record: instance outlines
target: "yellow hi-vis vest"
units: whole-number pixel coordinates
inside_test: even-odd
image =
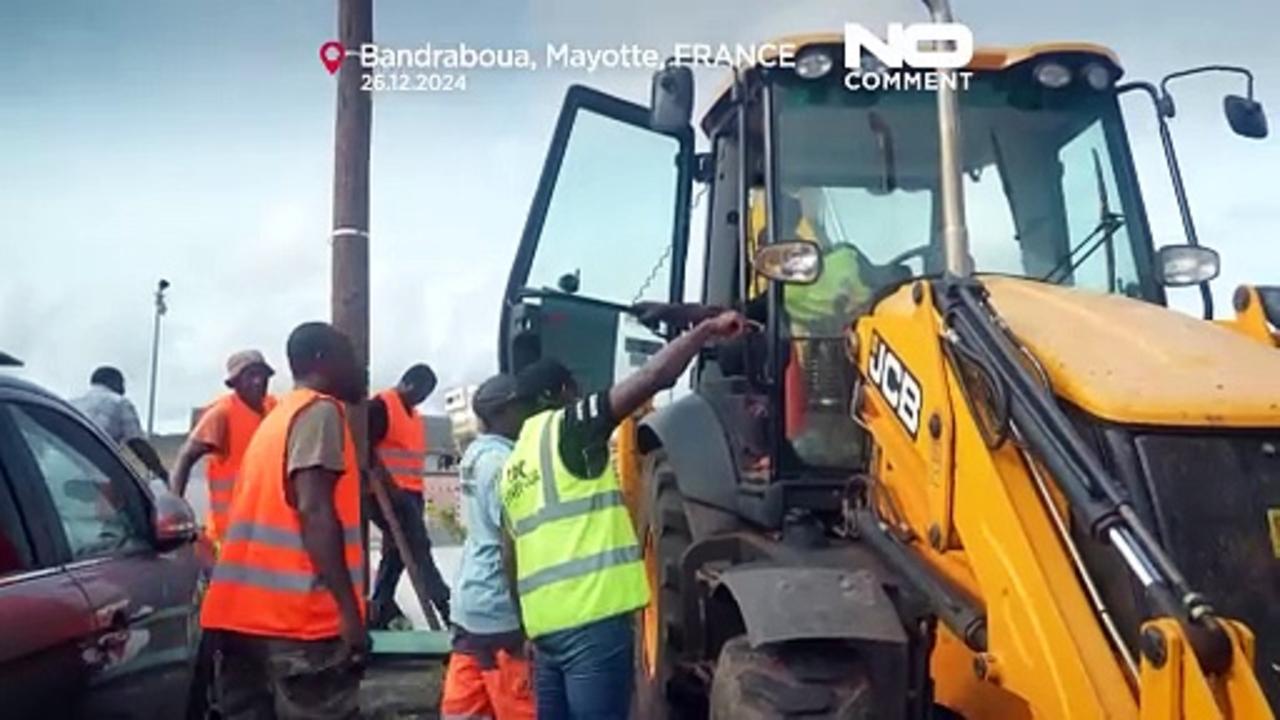
[[[787,285],[784,291],[784,306],[791,322],[805,326],[834,322],[845,323],[850,319],[853,308],[868,299],[870,294],[862,282],[860,275],[860,263],[856,251],[850,246],[838,246],[826,252],[823,258],[823,270],[817,281],[809,285]],[[843,306],[838,305],[838,301],[843,301]]]
[[[563,464],[558,451],[558,431],[564,411],[546,411],[526,420],[502,475],[500,490],[509,530],[514,536],[517,572],[517,586],[526,634],[532,638],[584,625],[641,608],[649,602],[649,589],[638,542],[612,463],[594,479],[577,479]]]

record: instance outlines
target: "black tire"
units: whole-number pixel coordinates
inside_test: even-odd
[[[753,649],[744,635],[726,641],[720,653],[713,679],[710,701],[710,720],[773,720],[802,717],[806,720],[864,720],[874,717],[874,695],[864,667],[853,650],[845,646],[828,642],[791,644]]]
[[[209,635],[202,633],[197,650],[197,657],[192,669],[192,679],[188,694],[186,713],[187,720],[218,720],[221,716],[214,704],[214,666],[217,661],[216,653]]]
[[[699,716],[697,702],[690,703],[681,699],[675,669],[675,660],[686,645],[682,618],[683,591],[679,560],[692,541],[691,534],[677,480],[663,451],[658,450],[645,457],[643,472],[645,488],[657,487],[656,496],[652,506],[642,516],[646,527],[642,531],[653,540],[653,546],[657,551],[657,583],[651,590],[659,626],[657,654],[653,675],[646,671],[644,653],[646,630],[643,623],[637,623],[636,662],[637,717],[647,720],[669,720]]]

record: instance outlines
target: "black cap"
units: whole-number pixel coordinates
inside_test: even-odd
[[[527,399],[536,400],[550,396],[558,397],[565,388],[573,382],[573,377],[570,371],[560,362],[552,358],[542,358],[520,370],[517,376],[520,394]]]
[[[515,377],[507,374],[498,374],[486,380],[480,385],[472,399],[472,406],[475,413],[483,418],[496,412],[513,402],[520,399],[519,385]]]

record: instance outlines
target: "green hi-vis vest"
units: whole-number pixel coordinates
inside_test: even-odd
[[[526,420],[502,476],[500,489],[509,530],[514,535],[517,572],[517,586],[526,633],[532,638],[580,626],[641,608],[648,603],[649,590],[637,537],[624,502],[618,479],[610,463],[598,478],[578,479],[561,462],[557,439],[563,411],[546,411]]]
[[[835,319],[842,322],[847,320],[848,310],[854,304],[865,301],[869,294],[860,277],[860,265],[856,250],[847,246],[838,246],[824,255],[822,272],[817,281],[809,285],[788,285],[784,291],[784,306],[791,321],[803,325],[810,325]],[[842,301],[847,307],[837,307],[837,301]]]

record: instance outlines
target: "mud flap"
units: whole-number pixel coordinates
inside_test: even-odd
[[[785,678],[743,677],[751,693],[766,695],[770,708],[785,708],[787,713],[809,713],[821,705],[818,717],[845,717],[840,711],[825,716],[825,708],[847,704],[875,708],[870,717],[904,717],[911,702],[910,642],[897,610],[876,574],[865,568],[804,567],[763,565],[742,565],[723,571],[718,580],[734,596],[745,626],[747,647],[778,659],[766,667],[786,668]],[[863,687],[863,691],[837,694],[820,690],[846,683]]]
[[[836,640],[865,641],[906,646],[908,639],[896,609],[876,575],[870,570],[811,567],[743,565],[731,568],[720,574],[719,582],[729,590],[740,609],[750,643],[753,647],[793,640]]]

